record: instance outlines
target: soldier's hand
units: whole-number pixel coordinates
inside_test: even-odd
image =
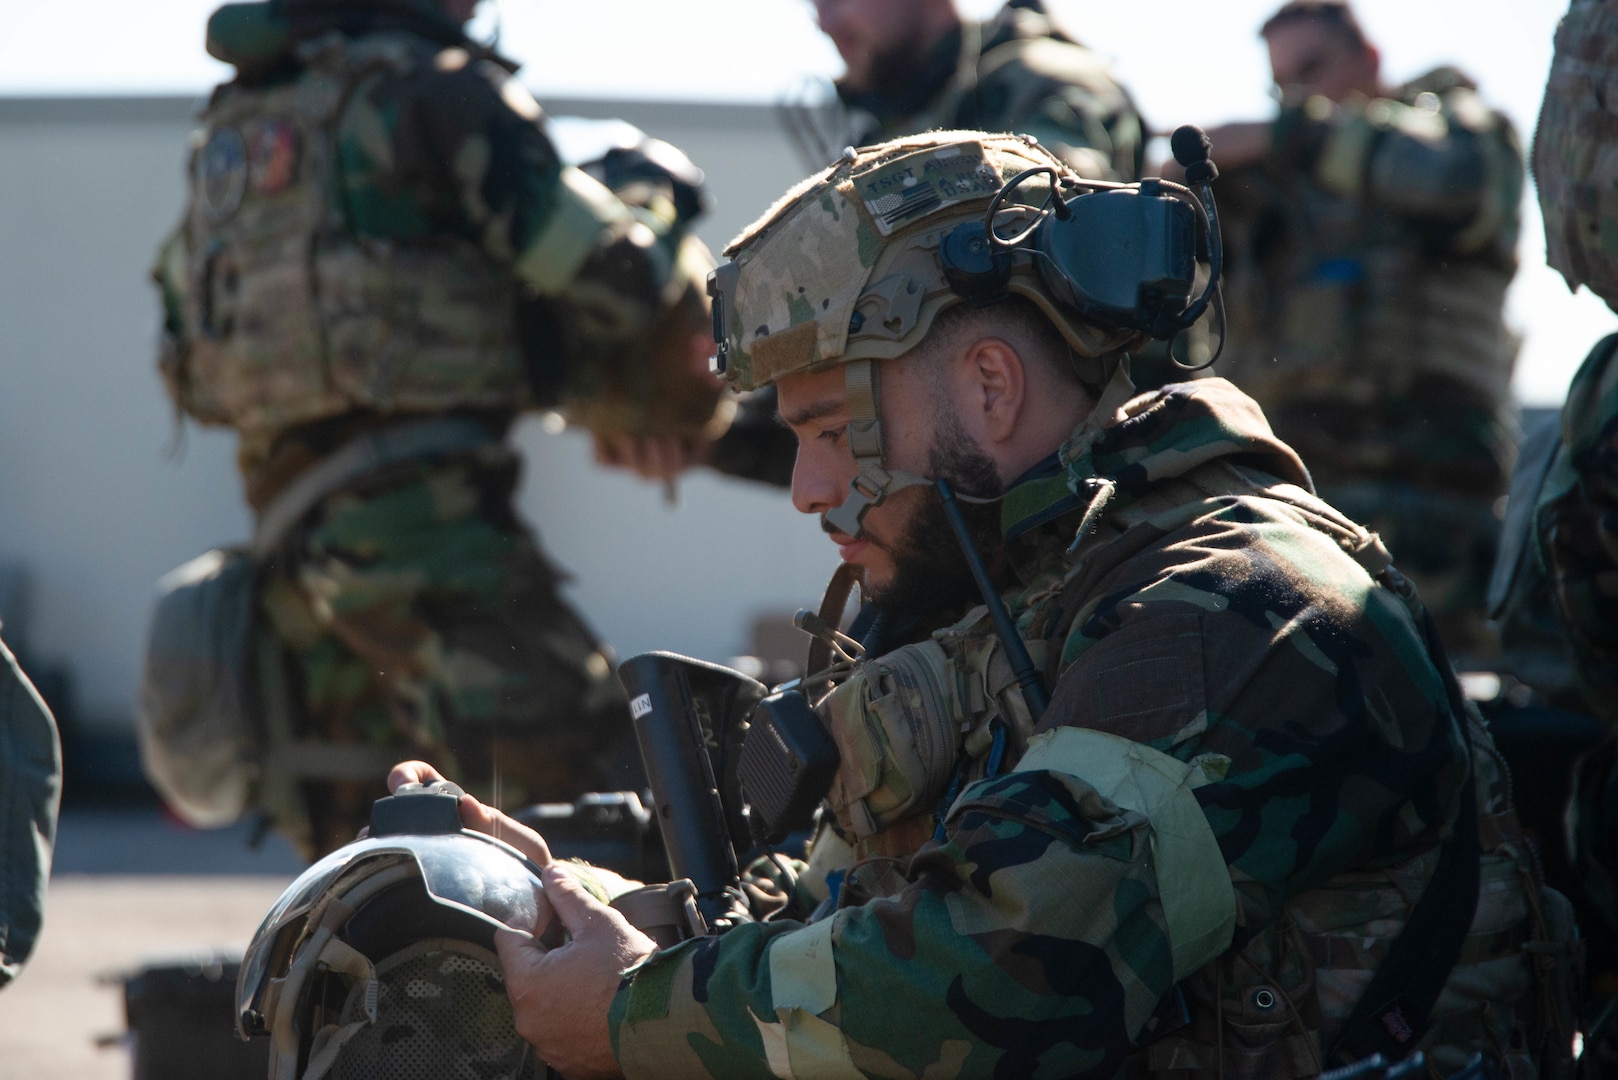
[[[550,865],[552,857],[548,844],[541,835],[495,808],[485,805],[471,795],[463,795],[458,805],[461,821],[467,828],[493,836],[513,846],[537,865],[543,867]],[[387,779],[389,791],[395,792],[406,783],[429,783],[447,779],[430,764],[420,761],[407,761],[394,765]]]
[[[646,480],[668,481],[704,460],[712,442],[675,436],[638,436],[626,434],[594,435],[594,456],[597,463],[609,467],[625,468]]]
[[[568,943],[547,951],[528,936],[508,931],[497,932],[495,939],[518,1032],[535,1048],[541,1058],[571,1080],[595,1080],[622,1076],[611,1049],[608,1014],[624,972],[657,951],[654,941],[630,925],[618,912],[598,902],[569,872],[553,865],[543,871],[544,899],[571,936]],[[546,923],[550,913],[542,908],[538,922]]]
[[[390,771],[387,782],[390,793],[396,792],[400,787],[408,783],[416,783],[425,784],[448,779],[437,771],[431,764],[417,760],[410,760],[395,765]]]
[[[1272,138],[1272,124],[1267,121],[1229,123],[1210,129],[1207,133],[1210,143],[1210,157],[1219,167],[1233,169],[1253,164],[1265,158],[1270,153]]]
[[[1272,139],[1272,124],[1268,121],[1230,123],[1208,129],[1207,134],[1210,141],[1210,158],[1222,169],[1235,169],[1258,163],[1270,153]],[[1184,182],[1186,169],[1171,157],[1157,168],[1157,174],[1169,180]]]

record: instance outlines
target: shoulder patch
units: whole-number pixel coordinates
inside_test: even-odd
[[[197,160],[195,181],[196,189],[208,217],[216,222],[228,219],[240,206],[247,189],[248,159],[246,143],[240,131],[233,127],[220,127],[211,132]]]
[[[274,195],[288,188],[296,178],[299,154],[299,142],[297,129],[291,122],[278,118],[268,118],[257,122],[250,128],[246,144],[248,186],[257,197]]]

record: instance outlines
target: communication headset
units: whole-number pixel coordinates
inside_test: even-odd
[[[975,306],[985,306],[1006,297],[1014,259],[1031,259],[1051,297],[1087,321],[1109,328],[1142,331],[1157,339],[1172,339],[1190,327],[1214,304],[1223,342],[1223,315],[1219,289],[1224,257],[1211,181],[1219,174],[1209,157],[1210,141],[1200,129],[1187,125],[1174,131],[1171,150],[1201,194],[1184,185],[1153,177],[1131,184],[1063,178],[1054,166],[1040,166],[1023,171],[1006,183],[991,200],[981,221],[956,226],[943,240],[940,256],[951,289]],[[1038,205],[1017,200],[1017,193],[1029,180],[1043,174],[1049,178],[1049,191]],[[1219,352],[1195,367],[1175,361],[1192,371],[1211,365]],[[1199,275],[1205,277],[1200,292],[1192,299]]]
[[[1171,151],[1186,173],[1187,186],[1155,177],[1129,184],[1064,177],[1054,165],[1026,169],[1005,183],[990,201],[981,220],[956,226],[942,239],[940,258],[949,288],[975,306],[986,306],[1007,297],[1013,266],[1020,260],[1032,261],[1051,298],[1085,320],[1106,328],[1136,331],[1170,342],[1214,307],[1219,343],[1208,360],[1198,365],[1174,362],[1189,371],[1211,366],[1223,348],[1224,318],[1220,286],[1223,262],[1222,243],[1211,183],[1219,174],[1209,155],[1211,142],[1202,130],[1186,124],[1171,135]],[[727,299],[737,272],[733,265],[719,267],[710,281],[717,352],[714,371],[723,375],[728,365]],[[1048,176],[1049,190],[1037,204],[1016,197],[1029,179]],[[856,311],[851,329],[857,333],[862,316]]]

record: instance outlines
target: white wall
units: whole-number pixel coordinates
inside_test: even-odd
[[[146,272],[156,243],[177,217],[183,200],[182,169],[195,103],[177,99],[0,99],[0,565],[20,564],[33,578],[27,627],[13,623],[6,636],[26,632],[38,658],[72,667],[82,714],[89,723],[127,723],[132,712],[152,583],[160,574],[211,546],[245,539],[250,524],[234,470],[232,435],[186,426],[180,455],[170,454],[177,428],[152,363],[159,317]],[[702,475],[682,482],[677,507],[666,506],[661,489],[593,466],[582,435],[548,436],[536,421],[523,424],[517,438],[530,462],[520,504],[547,548],[574,576],[574,595],[595,625],[624,654],[664,647],[720,660],[743,649],[753,613],[813,604],[836,559],[833,547],[774,490]],[[751,106],[547,102],[552,113],[623,118],[683,148],[709,172],[716,205],[701,234],[716,250],[801,174],[768,109]]]

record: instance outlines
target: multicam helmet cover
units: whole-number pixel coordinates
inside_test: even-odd
[[[1611,104],[1618,93],[1618,4],[1605,0],[1573,0],[1556,34],[1555,51],[1534,145],[1533,164],[1544,218],[1548,263],[1563,274],[1572,289],[1584,285],[1618,309],[1618,136],[1618,108]]]
[[[951,289],[939,252],[945,235],[961,224],[982,220],[990,202],[1006,182],[1029,169],[1049,168],[1065,181],[1078,180],[1069,168],[1030,137],[944,130],[847,151],[830,169],[799,184],[724,250],[731,262],[717,270],[712,287],[723,322],[719,327],[727,380],[737,389],[753,389],[799,371],[817,371],[858,360],[891,358],[909,351],[925,337],[938,313],[964,300]],[[1136,333],[1102,329],[1066,313],[1050,296],[1031,260],[1015,262],[1007,291],[1027,297],[1046,313],[1080,357],[1104,357],[1132,343]],[[1050,178],[1036,177],[1020,186],[1022,199],[1046,197]]]

